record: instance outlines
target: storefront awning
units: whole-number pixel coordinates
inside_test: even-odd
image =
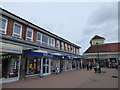
[[[26,55],[33,55],[37,56],[50,57],[56,58],[67,59],[80,60],[82,59],[79,58],[74,58],[66,56],[63,56],[59,54],[60,55],[47,53],[40,52],[36,51],[38,52],[32,51],[28,52],[27,51]]]
[[[48,57],[61,58],[63,57],[59,55],[50,54],[48,53],[36,52],[31,51],[26,53],[27,55],[31,55],[40,56]]]

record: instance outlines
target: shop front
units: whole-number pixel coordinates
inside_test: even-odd
[[[20,75],[20,64],[22,51],[22,47],[20,46],[15,45],[11,44],[5,43],[0,42],[0,43],[2,46],[0,48],[0,58],[2,66],[2,70],[1,68],[2,72],[2,75],[0,79],[1,82],[0,83],[6,83],[15,81],[19,80],[19,75],[20,77],[19,73]]]
[[[33,75],[42,73],[44,77],[45,76],[48,75],[54,72],[55,72],[56,67],[57,68],[60,68],[60,60],[61,56],[60,55],[50,54],[46,52],[48,51],[39,50],[35,50],[30,52],[29,52],[25,55],[27,55],[26,62],[26,75],[28,76],[29,75]]]
[[[66,71],[73,70],[77,69],[77,62],[78,61],[69,59],[67,60],[63,60],[63,71]]]
[[[51,58],[46,57],[42,56],[33,56],[35,55],[32,56],[26,55],[29,56],[26,60],[26,67],[25,65],[26,69],[26,76],[31,76],[40,74],[42,71],[43,76],[48,75],[52,72],[50,72],[51,67],[50,69],[51,62]]]
[[[51,61],[51,73],[55,73],[58,67],[60,70],[60,59],[58,59],[52,58]]]

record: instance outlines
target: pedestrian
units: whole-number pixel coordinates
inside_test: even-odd
[[[87,70],[89,70],[89,64],[85,65],[87,66]]]
[[[91,70],[93,66],[91,62],[90,66],[90,70]]]
[[[95,64],[94,69],[95,74],[97,71],[97,64]]]

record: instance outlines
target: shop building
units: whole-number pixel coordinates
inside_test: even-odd
[[[65,71],[67,71],[66,68],[80,69],[80,65],[77,64],[80,62],[81,62],[80,49],[80,47],[75,44],[68,41],[34,24],[6,10],[1,8],[0,11],[0,38],[1,36],[0,43],[0,56],[1,60],[0,62],[0,66],[2,66],[2,75],[0,79],[2,82],[3,83],[19,80],[23,79],[30,76],[39,75],[40,71],[41,73],[42,71],[43,75],[48,75],[52,73],[56,67],[59,67],[60,68],[60,72],[63,72],[65,67]],[[67,61],[74,65],[72,66],[71,64],[71,67],[67,66],[67,63],[63,61]],[[76,65],[75,67],[73,66]],[[74,60],[74,64],[73,62]]]
[[[85,60],[88,62],[93,62],[93,64],[97,64],[95,63],[98,62],[100,63],[102,67],[112,67],[110,68],[115,67],[116,63],[117,64],[117,66],[120,61],[120,57],[119,59],[120,53],[120,48],[119,50],[120,43],[103,43],[105,42],[105,38],[97,35],[95,35],[91,40],[90,42],[91,46],[85,51],[83,55],[84,55]]]

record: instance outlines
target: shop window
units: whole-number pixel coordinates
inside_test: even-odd
[[[48,45],[48,36],[47,36],[43,34],[42,35],[42,44]]]
[[[75,69],[76,67],[76,61],[72,61],[72,69]]]
[[[37,41],[41,43],[42,43],[42,34],[38,32],[37,33]]]
[[[33,40],[33,30],[29,28],[27,28],[26,39],[26,40],[31,41]]]
[[[7,19],[6,19],[2,17],[0,17],[0,33],[4,33],[5,34],[6,33],[7,25]]]
[[[22,25],[17,23],[14,23],[14,24],[13,36],[20,38],[21,38],[22,29]]]
[[[2,78],[7,78],[18,77],[19,63],[19,55],[8,55],[10,54],[2,56]]]
[[[38,74],[40,72],[41,64],[41,59],[37,58],[32,58],[34,59],[27,59],[27,73],[25,73],[29,75],[30,74]]]

